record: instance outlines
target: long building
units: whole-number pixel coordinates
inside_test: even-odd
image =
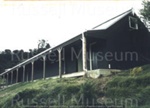
[[[103,23],[98,25],[92,29],[85,31],[63,43],[59,45],[52,48],[46,49],[46,50],[19,64],[0,74],[0,78],[1,77],[7,80],[7,84],[15,84],[13,83],[32,81],[38,79],[52,78],[73,77],[83,76],[85,75],[97,78],[101,74],[106,74],[112,71],[116,71],[128,69],[137,66],[143,65],[149,63],[150,53],[149,55],[150,47],[150,37],[149,32],[145,25],[135,13],[131,9],[106,21]]]

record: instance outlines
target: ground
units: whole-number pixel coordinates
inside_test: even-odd
[[[3,89],[0,90],[0,108],[20,108],[24,107],[31,108],[35,107],[38,108],[55,108],[53,107],[62,108],[109,108],[118,108],[116,107],[125,108],[149,108],[150,104],[150,69],[150,65],[144,65],[146,66],[136,67],[113,75],[105,76],[106,77],[102,76],[101,77],[96,79],[80,77],[81,78],[73,78],[53,79],[39,80],[32,82],[20,83],[7,88]]]

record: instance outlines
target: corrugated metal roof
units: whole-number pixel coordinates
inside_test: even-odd
[[[132,9],[129,10],[125,12],[110,19],[92,28],[92,30],[104,30],[108,28],[123,18],[127,15],[132,12]]]

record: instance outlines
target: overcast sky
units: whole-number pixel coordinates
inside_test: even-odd
[[[141,8],[141,0],[109,0],[89,1],[91,0],[85,1],[42,1],[6,1],[0,0],[0,51],[7,49],[15,50],[16,49],[20,50],[21,49],[25,50],[37,48],[38,42],[38,40],[43,39],[48,40],[51,46],[54,46],[77,35],[85,30],[88,30],[104,21],[124,12],[132,8],[133,7],[137,13],[140,8]]]

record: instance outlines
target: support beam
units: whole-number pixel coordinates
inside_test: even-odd
[[[89,52],[90,64],[90,70],[92,70],[92,59],[93,61],[92,54],[92,47],[95,43],[96,45],[96,42],[94,42],[90,44],[89,47]]]
[[[11,84],[13,84],[13,71],[11,71]]]
[[[61,55],[61,53],[62,47],[61,47],[56,50],[58,50],[59,58],[59,77],[62,78],[61,65],[62,67]]]
[[[4,85],[6,81],[5,76],[4,74],[3,76],[3,83]]]
[[[65,52],[65,48],[63,48],[63,54],[64,66],[64,75],[66,72],[66,63]]]
[[[25,64],[23,67],[23,82],[25,82]]]
[[[1,84],[5,84],[4,83],[4,79],[3,75],[0,76],[1,78]],[[1,88],[5,87],[2,85]]]
[[[0,80],[3,81],[3,76],[4,75],[0,76]],[[1,83],[3,83],[2,81]]]
[[[83,70],[86,74],[87,70],[87,56],[86,51],[87,53],[86,46],[86,39],[84,33],[82,33],[82,58],[83,66]]]
[[[16,83],[18,83],[18,69],[16,69]]]
[[[35,61],[31,62],[32,66],[32,70],[31,81],[35,80],[34,79],[34,62]]]
[[[29,79],[29,77],[28,74],[29,75],[27,71],[27,75],[26,80],[28,83]]]
[[[46,56],[41,57],[43,58],[43,79],[45,79],[45,73],[46,61]]]
[[[3,87],[4,89],[6,82],[6,80],[5,75],[2,75],[2,84],[4,84]]]
[[[9,74],[8,72],[6,78],[7,76],[7,87],[9,83]]]

